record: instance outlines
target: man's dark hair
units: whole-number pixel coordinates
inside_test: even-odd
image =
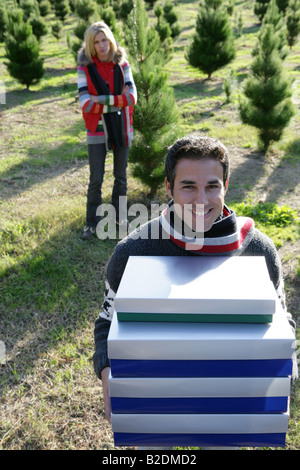
[[[176,172],[176,166],[178,161],[182,159],[188,159],[199,160],[205,158],[215,159],[220,162],[223,168],[223,182],[225,186],[229,176],[229,163],[228,152],[225,146],[220,141],[211,138],[194,135],[192,135],[178,139],[169,149],[166,157],[165,168],[165,175],[171,187],[171,191],[173,191]]]

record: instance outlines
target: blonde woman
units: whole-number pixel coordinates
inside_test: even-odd
[[[118,45],[110,28],[103,22],[96,22],[86,30],[83,45],[78,54],[78,80],[79,100],[87,132],[87,138],[90,172],[90,178],[87,195],[86,223],[83,234],[83,239],[90,239],[95,233],[99,218],[96,214],[97,208],[102,202],[101,191],[105,168],[105,161],[107,150],[112,150],[114,157],[114,183],[112,193],[112,203],[116,211],[116,220],[117,224],[128,223],[120,215],[119,197],[127,195],[127,165],[129,149],[133,138],[133,108],[137,99],[137,94],[130,66],[123,48]]]

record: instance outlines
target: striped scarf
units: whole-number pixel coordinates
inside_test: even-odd
[[[118,112],[103,114],[103,124],[105,123],[108,139],[107,143],[108,149],[121,148],[126,146],[124,117],[120,109]],[[110,97],[111,93],[109,87],[105,82],[97,70],[95,63],[91,63],[87,68],[98,95],[107,95],[107,100],[106,105],[110,104]],[[122,83],[121,72],[120,68],[117,64],[114,68],[114,92],[117,96],[121,94],[123,84]]]
[[[243,250],[243,244],[252,238],[254,230],[254,223],[253,219],[246,217],[236,217],[236,213],[224,204],[223,213],[214,223],[210,230],[199,236],[194,232],[194,236],[186,236],[183,229],[179,231],[177,225],[174,228],[174,211],[172,210],[173,202],[172,200],[160,216],[160,221],[163,229],[174,243],[186,250],[201,254],[222,255],[236,255]]]

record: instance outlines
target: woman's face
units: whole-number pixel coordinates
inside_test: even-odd
[[[103,32],[99,32],[94,38],[94,46],[97,57],[100,61],[107,61],[109,52],[110,50],[110,42],[107,38]]]

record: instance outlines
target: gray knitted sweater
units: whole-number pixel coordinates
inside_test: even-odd
[[[281,264],[280,259],[274,244],[271,239],[255,228],[253,220],[248,218],[236,217],[235,213],[225,207],[223,217],[215,223],[210,232],[206,233],[204,242],[198,250],[194,245],[192,250],[188,250],[185,238],[175,239],[172,224],[168,218],[168,209],[158,218],[152,220],[130,234],[118,243],[108,265],[107,272],[105,295],[101,313],[95,323],[94,337],[95,337],[94,369],[99,379],[103,368],[110,365],[107,353],[107,338],[114,309],[114,299],[129,256],[243,256],[264,256],[266,261],[271,281],[272,281],[293,329],[295,325],[290,314],[286,311]]]

